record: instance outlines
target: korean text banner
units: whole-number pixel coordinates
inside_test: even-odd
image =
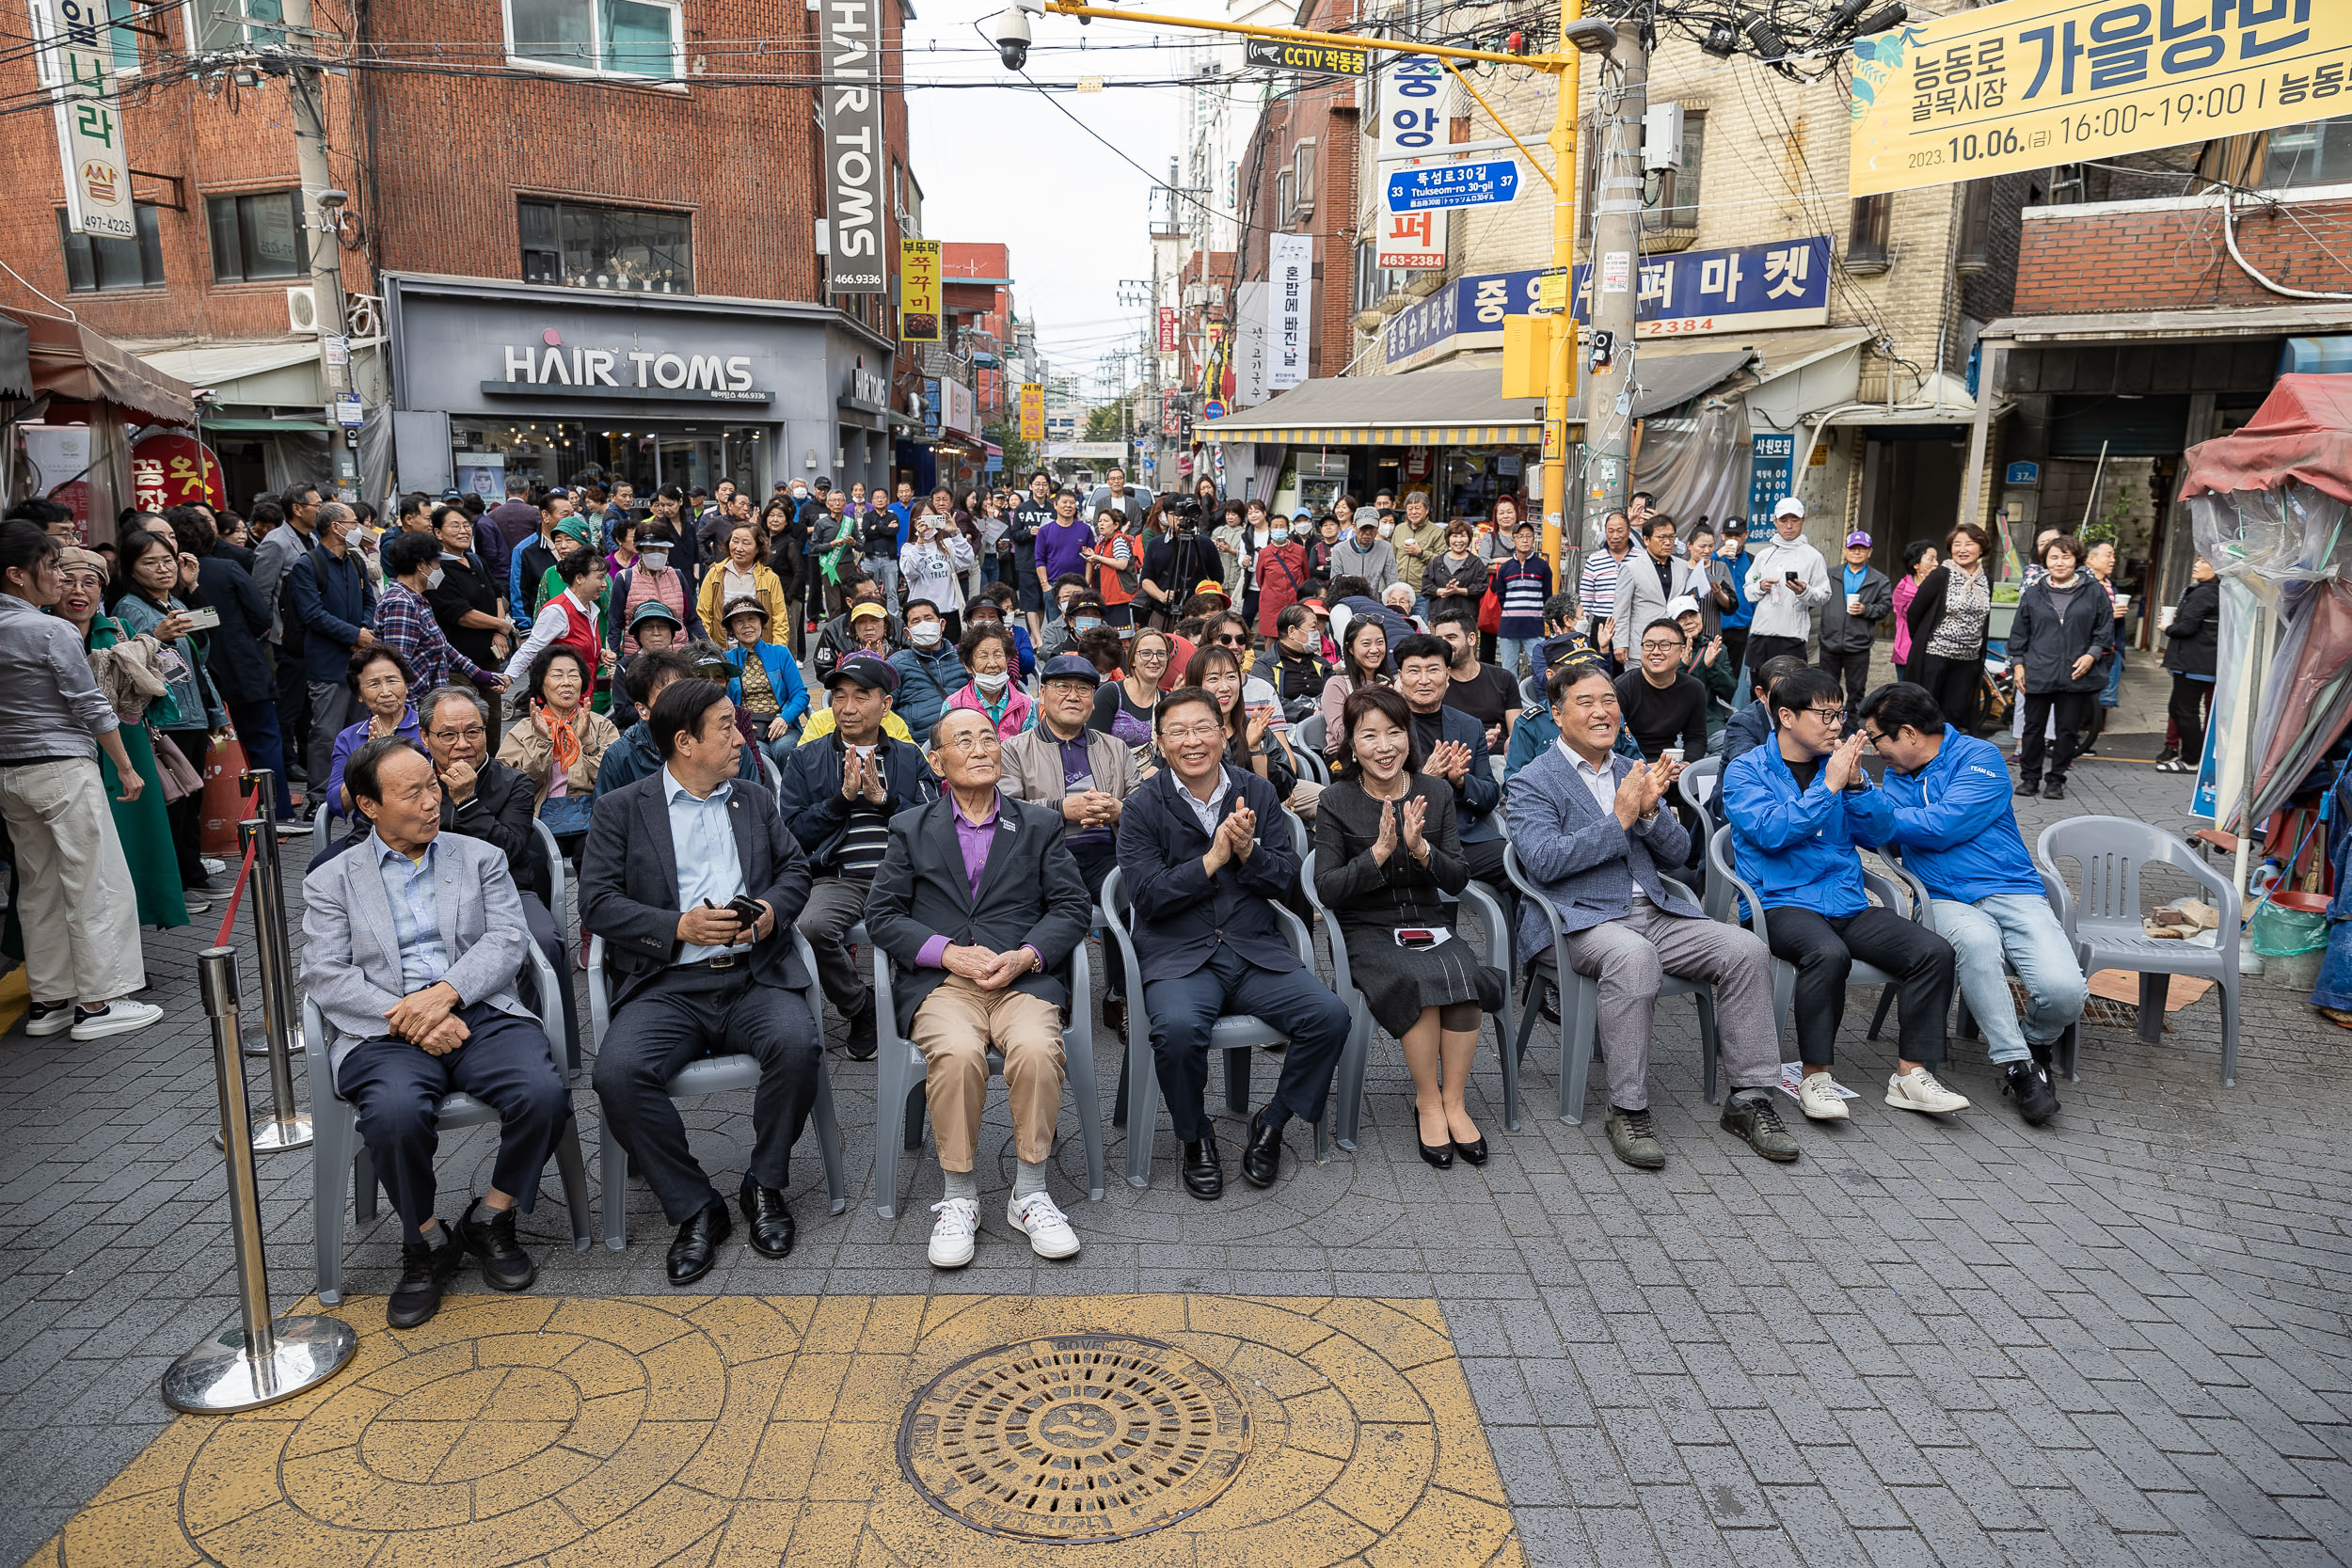
[[[1854,47],[1849,190],[1855,197],[2096,160],[2323,119],[2352,108],[2352,4],[2338,0],[2010,0],[1859,40]]]
[[[900,340],[911,341],[937,341],[941,340],[942,283],[942,241],[902,238],[899,242],[899,285]]]
[[[73,232],[125,241],[137,238],[128,158],[111,70],[110,20],[102,0],[59,0],[56,10],[58,36],[53,48],[60,81],[55,108],[66,197],[67,228]]]
[[[1819,325],[1828,321],[1830,237],[1816,236],[1715,250],[1694,250],[1640,259],[1636,286],[1636,336],[1643,339],[1692,336],[1768,327]],[[1590,319],[1590,263],[1581,263],[1575,268],[1573,315],[1581,325]]]

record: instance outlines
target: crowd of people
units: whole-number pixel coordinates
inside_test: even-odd
[[[1894,977],[1900,1022],[1889,1107],[1947,1116],[1969,1104],[1938,1078],[1956,989],[2026,1123],[2059,1110],[2047,1063],[2085,994],[2013,816],[2011,794],[2059,793],[2109,678],[2120,611],[2099,558],[2064,534],[2044,541],[2010,638],[2024,782],[1978,733],[1991,600],[1985,538],[1965,524],[1891,580],[1855,532],[1835,566],[1804,535],[1804,503],[1784,499],[1755,548],[1744,525],[1680,527],[1638,496],[1561,586],[1511,497],[1484,520],[1433,517],[1422,492],[1278,519],[1262,501],[1136,494],[1116,469],[1089,496],[1037,473],[1023,493],[786,485],[755,515],[749,496],[510,487],[504,502],[405,497],[390,530],[305,485],[259,499],[243,517],[196,506],[126,517],[111,558],[59,541],[72,524],[23,509],[0,529],[0,661],[23,677],[0,682],[0,810],[11,832],[36,1032],[91,1037],[149,1023],[136,927],[184,922],[215,887],[193,809],[209,752],[231,736],[278,778],[287,832],[320,810],[352,826],[315,855],[305,886],[303,980],[338,1036],[332,1065],[405,1227],[393,1324],[421,1323],[469,1257],[497,1289],[525,1289],[536,1273],[514,1228],[570,1111],[554,1037],[580,1037],[571,985],[534,994],[531,943],[566,976],[600,941],[611,1010],[592,1075],[603,1119],[675,1227],[666,1267],[681,1287],[709,1271],[739,1213],[761,1254],[789,1252],[788,1159],[817,1100],[823,1053],[811,988],[843,1018],[851,1059],[900,1039],[921,1053],[941,1174],[929,1256],[942,1269],[970,1261],[981,1232],[977,1146],[994,1053],[1005,1080],[1018,1154],[1005,1224],[1047,1259],[1080,1250],[1050,1173],[1075,949],[1102,920],[1114,872],[1135,966],[1105,942],[1102,1038],[1121,1039],[1139,1007],[1189,1194],[1219,1198],[1225,1164],[1207,1099],[1212,1025],[1252,1013],[1287,1038],[1278,1080],[1239,1137],[1243,1178],[1279,1181],[1288,1124],[1321,1120],[1351,1027],[1348,1006],[1282,939],[1275,906],[1327,910],[1370,1020],[1401,1043],[1424,1161],[1483,1164],[1490,1147],[1464,1095],[1481,1028],[1513,982],[1556,1020],[1555,923],[1570,967],[1596,988],[1613,1151],[1636,1168],[1665,1163],[1647,1094],[1654,1005],[1667,976],[1709,984],[1729,1090],[1720,1125],[1766,1159],[1791,1161],[1772,966],[1792,969],[1793,1104],[1811,1120],[1848,1118],[1833,1050],[1856,962]],[[751,1159],[732,1201],[714,1187],[664,1086],[685,1063],[719,1051],[757,1060]],[[433,1121],[455,1088],[497,1105],[504,1122],[490,1190],[449,1227],[437,1215]],[[2211,685],[2213,612],[2193,589],[2169,627],[2183,756],[2196,753],[2196,677]],[[1685,893],[1714,837],[1755,904],[1744,925],[1711,919]],[[1476,879],[1507,911],[1518,964],[1457,939],[1454,900]],[[1906,914],[1866,895],[1862,850],[1899,860],[1931,907]],[[566,948],[547,839],[578,889],[578,947]],[[1723,764],[1710,805],[1682,800],[1683,769],[1707,755]],[[1899,679],[1873,684],[1868,653],[1892,617]],[[854,936],[890,969],[888,1018]]]

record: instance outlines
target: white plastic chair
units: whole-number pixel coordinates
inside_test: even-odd
[[[339,1093],[331,1063],[336,1035],[315,1004],[305,997],[302,1020],[314,1145],[312,1161],[315,1290],[322,1303],[332,1304],[342,1301],[345,1204],[348,1199],[358,1223],[375,1218],[377,1183],[371,1157],[357,1129],[357,1107]],[[593,1243],[584,1165],[576,1116],[567,1118],[556,1140],[554,1156],[571,1222],[574,1251],[586,1252]],[[533,976],[538,1021],[551,1046],[551,1059],[561,1074],[564,1065],[548,1019],[560,1019],[552,995],[557,974],[535,942],[526,942],[528,971]],[[436,1122],[441,1133],[499,1122],[497,1110],[463,1092],[451,1092],[441,1102]]]
[[[1149,1188],[1159,1108],[1159,1094],[1142,972],[1130,935],[1131,910],[1120,868],[1114,868],[1104,881],[1100,904],[1111,939],[1119,944],[1128,977],[1128,1034],[1125,1073],[1128,1143],[1127,1180],[1136,1189]],[[1288,1037],[1251,1014],[1223,1016],[1211,1028],[1209,1049],[1225,1056],[1228,1109],[1237,1116],[1248,1115],[1248,1085],[1252,1053],[1261,1047],[1286,1043]],[[1305,923],[1289,910],[1270,900],[1268,904],[1304,966],[1311,974],[1315,968],[1311,937]],[[1330,1128],[1334,1118],[1327,1110],[1313,1131],[1317,1163],[1327,1159]]]
[[[789,933],[810,979],[808,994],[819,1043],[817,1093],[813,1116],[833,1214],[842,1213],[848,1206],[842,1139],[821,1043],[823,1037],[822,1000],[813,955],[804,937],[793,928]],[[711,1054],[690,1063],[667,1082],[666,1090],[673,1100],[757,1087],[761,1071],[756,1058],[747,1053]],[[601,1137],[600,1163],[605,1243],[610,1251],[626,1250],[626,1200],[628,1163],[627,1153],[608,1127]],[[592,937],[589,961],[590,1033],[599,1046],[611,1025],[610,990],[604,938]]]
[[[2212,979],[2219,990],[2222,1024],[2221,1084],[2234,1086],[2239,1044],[2241,900],[2231,879],[2206,864],[2187,843],[2162,829],[2137,820],[2101,816],[2067,818],[2045,829],[2037,840],[2034,858],[2054,888],[2059,917],[2087,976],[2105,967],[2134,972],[2141,976],[2137,1037],[2150,1045],[2161,1043],[2169,975],[2177,974]],[[2145,936],[2139,876],[2148,863],[2170,864],[2190,876],[2202,889],[2219,915],[2215,947]],[[2073,858],[2079,867],[2080,881],[2070,884],[2057,870],[2059,857]]]
[[[1358,1142],[1370,1043],[1374,1026],[1366,999],[1354,982],[1343,930],[1316,892],[1314,879],[1317,851],[1310,848],[1301,858],[1300,880],[1306,896],[1327,932],[1332,956],[1333,990],[1350,1008],[1351,1031],[1335,1077],[1334,1091],[1338,1098],[1336,1144],[1343,1149],[1355,1151]],[[1507,1047],[1516,1031],[1517,1009],[1508,970],[1510,944],[1507,920],[1498,900],[1473,879],[1458,898],[1446,898],[1478,916],[1486,937],[1489,966],[1504,971],[1502,1012],[1497,1022],[1497,1042],[1504,1086],[1506,1128],[1518,1131],[1518,1061],[1517,1052]]]
[[[875,943],[871,949],[877,1042],[876,1212],[882,1218],[893,1218],[898,1202],[900,1152],[921,1149],[926,1111],[927,1063],[919,1048],[898,1035],[896,1017],[890,956]],[[1074,1101],[1087,1164],[1089,1200],[1100,1202],[1105,1191],[1104,1146],[1093,1046],[1093,1013],[1088,944],[1082,939],[1073,951],[1068,979],[1072,1001],[1063,1033],[1066,1083]],[[1002,1054],[993,1047],[987,1053],[992,1073],[1002,1073]]]

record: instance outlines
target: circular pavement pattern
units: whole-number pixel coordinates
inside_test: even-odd
[[[907,1480],[941,1511],[988,1533],[1041,1542],[1120,1541],[1163,1528],[1196,1513],[1227,1490],[1250,1454],[1250,1425],[1245,1405],[1222,1376],[1172,1345],[1145,1338],[1098,1334],[1060,1336],[999,1346],[966,1358],[939,1375],[910,1402],[900,1426],[897,1454]]]

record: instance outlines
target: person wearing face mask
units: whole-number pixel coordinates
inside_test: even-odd
[[[1068,574],[1051,583],[1052,595],[1047,602],[1052,610],[1038,651],[1042,658],[1069,651],[1075,638],[1083,630],[1097,629],[1104,623],[1100,600],[1088,592],[1083,577]],[[1073,625],[1073,619],[1083,617],[1089,623],[1083,627]]]
[[[617,555],[607,564],[611,573],[607,602],[610,608],[608,634],[616,651],[624,657],[633,654],[640,645],[634,632],[638,611],[649,602],[666,609],[683,638],[701,639],[707,634],[683,573],[672,564],[674,537],[665,527],[648,522],[624,528],[624,538],[635,538],[634,559],[619,564]]]
[[[988,719],[1001,738],[1009,739],[1029,728],[1034,717],[1033,699],[1012,683],[1012,662],[1017,656],[1010,635],[1001,625],[993,622],[969,628],[959,642],[958,654],[971,676],[970,683],[947,698],[946,709],[977,709]]]
[[[906,621],[909,646],[891,656],[890,662],[898,674],[899,685],[895,712],[906,722],[914,744],[924,745],[951,695],[969,684],[969,676],[953,645],[945,641],[945,625],[937,607],[928,600],[917,596],[907,603]]]
[[[1310,546],[1314,535],[1311,524],[1293,523],[1285,533],[1278,532],[1258,549],[1256,556],[1257,598],[1256,626],[1261,638],[1273,639],[1281,611],[1308,596],[1308,583],[1311,575]]]
[[[449,642],[425,595],[439,587],[444,575],[439,539],[434,534],[404,532],[389,537],[383,550],[388,581],[373,609],[374,643],[396,652],[413,673],[412,687],[421,691],[445,685],[469,683],[485,690],[501,691],[506,684],[500,675],[483,669]]]
[[[1397,559],[1393,547],[1382,534],[1387,531],[1377,515],[1360,512],[1356,518],[1356,527],[1333,545],[1331,554],[1331,574],[1363,578],[1375,597],[1399,579]]]

